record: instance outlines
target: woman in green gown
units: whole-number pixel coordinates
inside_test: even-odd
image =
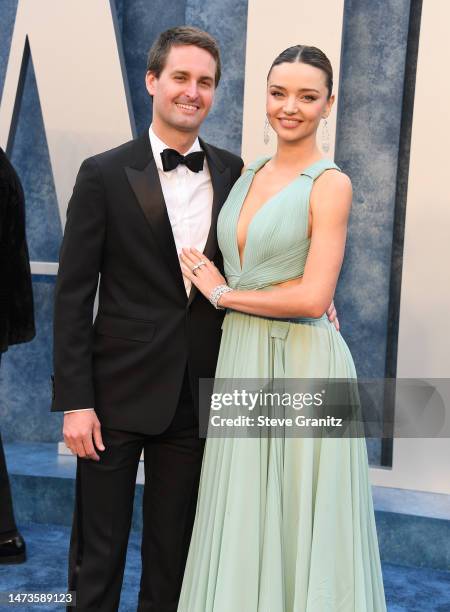
[[[227,308],[216,374],[217,379],[355,379],[353,359],[343,338],[324,314],[333,297],[343,258],[352,193],[350,181],[331,160],[323,158],[315,139],[320,120],[328,116],[333,104],[331,62],[315,47],[297,46],[280,53],[270,69],[267,87],[267,119],[277,135],[277,151],[273,157],[260,159],[245,168],[223,207],[218,220],[218,243],[223,255],[226,280],[202,254],[193,249],[182,251],[182,271],[216,306]],[[195,523],[177,612],[382,612],[386,609],[364,437],[290,437],[278,436],[240,437],[209,437],[206,444]]]

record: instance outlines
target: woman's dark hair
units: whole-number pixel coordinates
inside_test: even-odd
[[[331,64],[328,58],[319,48],[313,46],[297,45],[288,48],[278,55],[271,65],[267,78],[269,78],[271,72],[274,67],[283,63],[293,63],[298,62],[313,66],[323,71],[326,76],[326,83],[328,91],[328,99],[331,95],[333,86],[333,72]]]
[[[188,26],[178,26],[162,32],[152,46],[149,52],[147,62],[147,71],[153,72],[158,79],[165,66],[168,55],[172,46],[193,45],[205,50],[211,54],[216,63],[215,86],[217,86],[219,82],[221,74],[221,67],[219,47],[215,39],[208,33],[197,28]]]

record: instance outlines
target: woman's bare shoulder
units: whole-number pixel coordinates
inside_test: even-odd
[[[311,195],[314,200],[318,197],[322,200],[325,198],[331,197],[335,200],[337,196],[340,199],[347,200],[352,198],[352,185],[350,177],[339,169],[331,168],[321,174],[315,182]]]
[[[316,215],[347,216],[350,210],[352,203],[352,184],[349,176],[337,169],[333,168],[322,173],[315,182],[311,193],[310,200],[311,211]]]

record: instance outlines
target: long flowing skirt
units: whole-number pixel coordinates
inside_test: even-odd
[[[364,438],[332,438],[270,437],[254,438],[230,437],[208,437],[205,450],[196,516],[179,605],[177,612],[382,612],[386,609],[373,506],[368,478],[368,457]],[[341,335],[326,319],[306,320],[302,323],[278,321],[233,312],[226,315],[216,378],[356,378],[352,357]]]

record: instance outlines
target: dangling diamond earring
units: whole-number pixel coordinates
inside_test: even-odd
[[[328,153],[330,148],[330,139],[328,127],[327,120],[326,118],[323,118],[322,133],[322,150],[326,153]]]
[[[264,131],[264,137],[263,137],[265,146],[266,145],[268,145],[270,139],[269,128],[269,124],[270,126],[267,116],[265,120]]]

